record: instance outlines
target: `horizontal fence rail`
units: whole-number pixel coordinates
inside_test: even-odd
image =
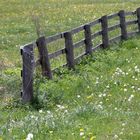
[[[28,102],[32,100],[33,98],[33,76],[35,68],[40,65],[42,70],[42,75],[48,78],[48,79],[52,79],[53,78],[51,65],[50,60],[58,57],[65,54],[66,62],[67,63],[62,66],[66,66],[70,69],[74,69],[75,65],[83,56],[87,55],[91,55],[94,51],[98,49],[103,48],[103,49],[108,48],[111,43],[116,42],[123,40],[125,40],[132,36],[137,35],[140,31],[140,8],[137,8],[137,10],[133,12],[126,12],[122,10],[117,13],[109,15],[106,15],[94,21],[73,29],[69,31],[60,33],[46,38],[45,36],[39,38],[34,42],[21,47],[21,52],[23,65],[22,72],[21,77],[22,75],[22,99],[24,102]],[[64,41],[64,45],[62,49],[58,49],[57,51],[49,53],[48,48],[49,44],[63,39]],[[73,41],[73,39],[74,35],[80,33],[80,32],[84,32],[84,38],[76,42]],[[78,47],[84,47],[85,51],[76,57],[75,57],[74,53],[76,48],[80,48]],[[110,32],[114,31],[119,29],[120,33],[114,37],[110,38],[110,35],[109,37]],[[35,62],[34,48],[38,48],[39,56],[36,60]],[[128,26],[136,25],[135,30],[131,31],[128,30]],[[109,22],[113,19],[119,23],[110,26]],[[101,37],[101,42],[96,44],[95,43],[97,37]],[[99,28],[96,32],[91,29],[97,26],[99,26]],[[131,16],[133,19],[129,19],[127,18]]]

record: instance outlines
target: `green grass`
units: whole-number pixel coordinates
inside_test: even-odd
[[[35,30],[34,24],[32,21],[33,16],[39,16],[40,23],[42,32],[43,33],[47,36],[51,35],[68,30],[94,20],[105,14],[109,14],[117,12],[122,9],[124,9],[127,11],[132,10],[132,11],[136,9],[139,5],[139,0],[133,0],[133,2],[132,2],[128,0],[127,1],[115,0],[79,0],[62,0],[48,0],[46,3],[46,0],[42,0],[37,2],[34,0],[29,1],[27,0],[20,1],[10,0],[11,1],[6,0],[0,2],[0,7],[1,11],[0,16],[1,16],[0,29],[0,33],[1,37],[0,42],[1,42],[0,51],[0,57],[4,64],[6,65],[7,63],[17,65],[19,65],[20,61],[19,48],[20,46],[32,41],[36,39],[37,38]],[[8,63],[7,61],[6,59],[8,59]],[[12,51],[13,53],[10,52]]]
[[[138,140],[140,137],[139,129],[140,131],[140,121],[139,117],[140,113],[139,109],[140,95],[140,61],[139,57],[140,53],[140,42],[139,37],[124,42],[119,45],[113,45],[109,50],[99,51],[81,61],[81,63],[75,67],[75,71],[69,71],[65,68],[59,69],[55,74],[53,80],[49,81],[45,79],[36,79],[35,83],[36,91],[36,100],[30,105],[25,105],[16,99],[15,101],[11,98],[3,98],[0,110],[0,136],[4,139],[25,139],[29,133],[33,133],[34,139],[38,140],[43,139],[70,139],[74,140],[87,139],[94,137],[98,140],[115,139],[119,139]],[[7,70],[6,74],[12,75],[13,73]]]
[[[134,11],[139,5],[139,0],[133,0],[133,2],[129,0],[121,1],[123,0],[55,0],[42,0],[38,2],[34,0],[30,1],[25,0],[21,1],[14,0],[0,1],[1,16],[0,29],[1,40],[0,51],[0,104],[0,140],[21,140],[25,139],[29,133],[32,133],[35,140],[42,140],[46,139],[53,140],[70,140],[68,139],[77,140],[85,139],[88,140],[98,139],[96,140],[110,140],[114,139],[131,140],[140,140],[140,121],[139,117],[140,113],[139,109],[140,103],[140,56],[140,41],[139,37],[131,39],[120,44],[115,44],[108,50],[100,51],[95,53],[91,56],[84,58],[79,65],[77,65],[74,71],[69,71],[65,68],[61,68],[56,71],[54,75],[54,79],[50,81],[39,78],[37,74],[34,85],[35,89],[35,101],[29,105],[25,105],[21,103],[20,99],[21,81],[20,77],[21,63],[21,57],[19,51],[20,46],[36,39],[37,37],[32,19],[33,16],[39,16],[42,33],[47,36],[68,30],[94,20],[103,15],[117,12],[122,9],[126,9],[128,11]],[[75,37],[75,41],[82,37],[82,33]],[[53,50],[50,45],[50,51],[54,51]],[[114,33],[109,35],[111,36],[115,34]],[[54,62],[54,67],[57,65]],[[58,45],[55,43],[54,47]]]

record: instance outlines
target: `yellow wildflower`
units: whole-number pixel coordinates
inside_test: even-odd
[[[96,139],[96,136],[93,136],[89,139],[92,140]]]
[[[93,96],[91,95],[86,97],[88,98],[86,99],[92,99]]]
[[[84,139],[87,137],[85,136],[81,137]]]
[[[80,132],[83,132],[85,130],[82,128],[80,128]]]

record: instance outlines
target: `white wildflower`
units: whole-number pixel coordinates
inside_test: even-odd
[[[99,101],[99,104],[103,104],[102,100],[100,103]]]
[[[84,134],[84,132],[80,132],[80,136],[83,136]]]
[[[27,136],[26,140],[29,140],[33,139],[33,134],[31,133],[30,132]]]
[[[64,113],[68,113],[68,110],[65,110]]]
[[[111,86],[107,85],[106,88],[109,88]]]
[[[123,123],[122,122],[122,126],[125,126],[127,124]]]
[[[103,96],[104,97],[107,95],[104,93]]]
[[[103,109],[102,105],[99,104],[97,107],[100,109]]]
[[[77,98],[80,98],[82,96],[78,95],[77,94]]]
[[[43,111],[41,110],[39,110],[39,113],[43,113]]]
[[[124,91],[125,92],[128,90],[125,88]]]
[[[114,139],[117,139],[118,137],[118,135],[114,135]]]
[[[132,76],[133,79],[135,79],[135,76]]]
[[[128,75],[128,73],[125,74]]]
[[[102,94],[100,94],[97,96],[101,98],[102,96]]]
[[[134,86],[130,87],[133,89],[136,87]]]
[[[65,109],[65,107],[61,105],[55,105],[60,109]]]
[[[134,97],[133,93],[128,99],[129,103]]]
[[[48,110],[47,113],[50,114],[51,114],[51,111]]]
[[[117,110],[117,107],[115,107],[114,110]]]

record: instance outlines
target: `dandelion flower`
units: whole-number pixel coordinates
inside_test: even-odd
[[[96,136],[93,136],[89,139],[92,140],[96,139]]]
[[[85,130],[82,128],[80,128],[80,132],[83,132]]]

